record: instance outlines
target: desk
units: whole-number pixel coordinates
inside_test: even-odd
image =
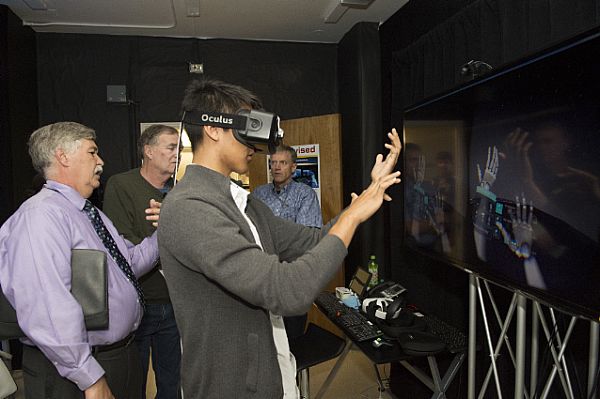
[[[322,313],[346,334],[346,345],[314,399],[320,399],[325,393],[332,382],[350,350],[356,346],[366,355],[373,364],[376,374],[379,390],[383,392],[385,388],[377,365],[382,364],[397,362],[403,366],[433,392],[431,399],[446,398],[445,393],[459,370],[466,356],[467,342],[466,337],[453,327],[431,316],[424,316],[430,332],[435,333],[447,346],[446,350],[454,355],[450,365],[441,377],[435,355],[428,355],[429,374],[409,362],[417,356],[405,353],[397,342],[391,340],[392,346],[383,346],[376,348],[372,346],[372,341],[357,342],[350,339],[344,330],[344,326],[336,321],[335,316],[331,317],[328,312],[317,303],[316,304]]]

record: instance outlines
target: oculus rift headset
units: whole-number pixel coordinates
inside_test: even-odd
[[[375,323],[382,332],[387,336],[391,338],[395,338],[405,353],[418,356],[427,356],[443,351],[446,345],[440,338],[426,331],[427,325],[423,318],[415,316],[413,312],[404,310],[406,303],[405,299],[401,295],[394,298],[375,297],[363,300],[362,309],[370,320]]]
[[[410,332],[424,331],[426,327],[426,323],[421,317],[417,317],[410,311],[405,310],[406,302],[403,296],[398,296],[394,298],[377,297],[364,299],[362,303],[362,309],[369,319],[374,323],[389,337],[398,337],[401,333]]]
[[[214,126],[232,130],[236,140],[248,147],[257,151],[265,151],[270,153],[274,153],[277,146],[281,143],[284,133],[280,126],[280,118],[276,115],[272,113],[256,110],[241,109],[234,114],[194,111],[188,111],[183,113],[182,123],[199,126]]]

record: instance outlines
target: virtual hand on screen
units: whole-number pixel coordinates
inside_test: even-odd
[[[432,226],[435,230],[438,235],[444,234],[445,230],[445,218],[443,206],[444,198],[442,194],[439,191],[434,198],[433,203],[433,216],[429,210],[427,212],[429,220]]]
[[[499,158],[498,151],[496,146],[492,147],[488,147],[488,151],[486,165],[485,169],[482,176],[480,165],[477,163],[477,171],[480,185],[487,190],[489,190],[495,181],[496,179],[499,167]]]
[[[532,251],[533,230],[532,226],[533,214],[533,207],[531,201],[528,206],[526,200],[523,196],[520,200],[518,196],[516,198],[516,211],[510,213],[512,229],[514,236],[514,240],[510,234],[500,222],[496,222],[496,226],[500,229],[504,242],[517,257],[527,259],[531,257]]]

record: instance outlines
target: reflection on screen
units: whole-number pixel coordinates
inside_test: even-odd
[[[597,33],[579,42],[499,72],[495,76],[405,112],[405,233],[408,245],[474,271],[484,277],[527,292],[553,305],[596,319],[600,313],[599,277],[600,191],[600,103],[600,78],[593,60],[600,55],[600,39]]]
[[[437,120],[418,121],[406,120],[404,128],[405,149],[404,147],[405,221],[407,237],[414,245],[460,259],[464,251],[462,237],[464,224],[462,221],[467,213],[466,162],[465,164],[466,150],[464,123],[459,120]]]

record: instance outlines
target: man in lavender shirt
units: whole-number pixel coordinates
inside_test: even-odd
[[[61,122],[45,126],[35,131],[29,139],[29,151],[34,167],[43,174],[47,182],[39,193],[27,200],[0,229],[0,285],[5,295],[16,311],[20,327],[25,332],[23,358],[25,393],[27,399],[51,398],[56,399],[84,398],[89,399],[139,398],[141,375],[137,349],[133,346],[132,333],[138,327],[143,311],[136,288],[110,255],[83,209],[87,199],[98,186],[104,163],[98,154],[95,131],[75,122]],[[96,331],[86,331],[82,309],[71,293],[71,250],[79,248],[107,251],[109,312],[109,329]],[[111,222],[103,213],[99,211],[101,219],[137,278],[151,270],[158,259],[156,233],[149,237],[136,246],[121,237]],[[152,200],[146,212],[149,223],[158,223],[160,204]]]

